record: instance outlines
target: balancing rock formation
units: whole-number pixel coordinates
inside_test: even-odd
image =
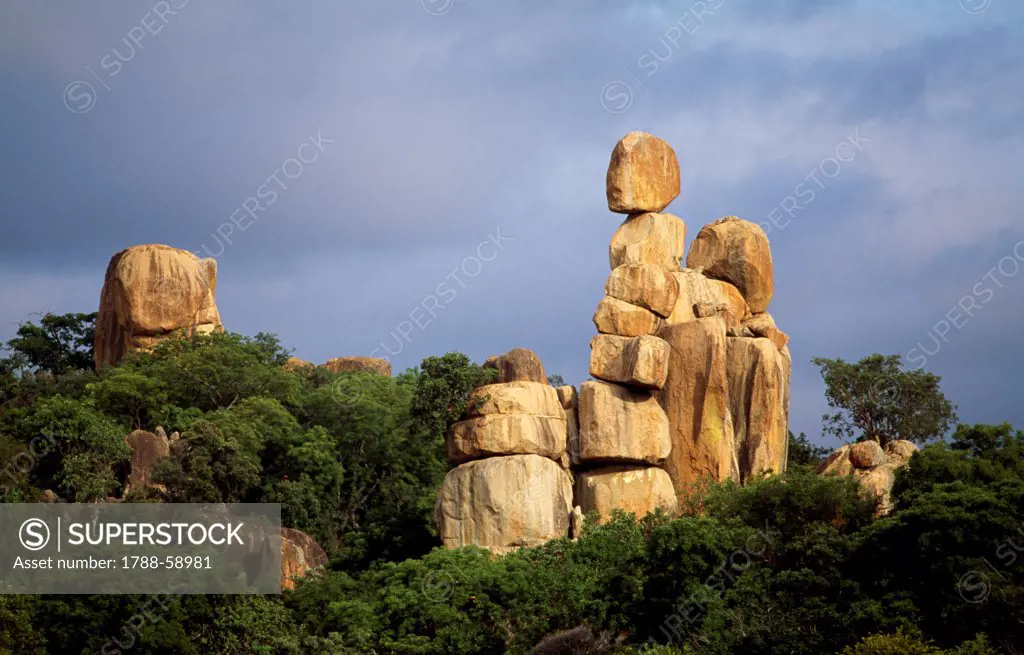
[[[458,466],[448,473],[437,501],[436,520],[446,547],[474,544],[502,552],[579,532],[580,515],[596,511],[603,522],[616,508],[642,516],[658,508],[675,513],[681,497],[702,481],[746,480],[786,469],[790,373],[788,338],[767,312],[774,290],[772,259],[766,234],[757,225],[731,216],[704,225],[685,254],[686,223],[663,211],[680,193],[679,165],[672,147],[652,135],[633,131],[615,145],[605,181],[609,210],[627,215],[609,245],[610,274],[593,318],[598,334],[591,339],[590,380],[576,388],[547,386],[542,364],[530,350],[516,350],[484,363],[499,370],[499,383],[480,388],[464,420],[454,425],[447,441],[449,460]]]
[[[593,319],[600,336],[591,342],[591,376],[631,387],[631,393],[651,394],[663,411],[668,427],[668,457],[644,459],[648,465],[663,465],[677,495],[705,479],[745,481],[763,473],[784,471],[787,455],[790,360],[787,339],[766,311],[774,290],[772,261],[767,238],[758,225],[730,216],[705,225],[694,238],[682,269],[686,224],[675,215],[659,213],[679,194],[680,182],[675,153],[668,144],[649,134],[635,132],[624,137],[614,149],[607,178],[609,209],[629,215],[612,238],[608,255],[613,270]],[[606,408],[586,417],[581,403],[580,442],[584,450],[600,425],[627,425]],[[634,445],[652,442],[652,427],[633,424],[619,432],[619,439]],[[623,353],[612,367],[609,352]],[[629,404],[644,404],[645,395]]]
[[[450,462],[458,465],[446,475],[435,506],[435,521],[444,545],[452,549],[473,543],[500,554],[525,546],[533,546],[569,534],[572,505],[572,481],[567,469],[567,416],[558,392],[544,380],[541,361],[530,351],[518,349],[488,362],[499,371],[499,382],[478,388],[471,394],[465,420],[455,423],[446,439],[447,454]]]
[[[178,331],[183,331],[186,335],[224,331],[214,298],[217,278],[217,265],[215,259],[201,259],[190,252],[163,245],[141,245],[131,247],[114,255],[108,265],[101,294],[94,341],[94,360],[97,368],[115,364],[129,352],[148,348]]]
[[[910,460],[919,449],[913,442],[905,440],[895,440],[888,443],[884,449],[876,441],[870,440],[842,446],[831,454],[820,467],[819,471],[821,475],[853,476],[860,487],[860,492],[866,497],[873,499],[877,502],[876,516],[884,516],[892,510],[891,492],[894,486],[896,470],[907,466]]]

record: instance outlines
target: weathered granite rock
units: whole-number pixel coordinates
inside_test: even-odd
[[[886,462],[893,464],[899,467],[907,465],[915,453],[919,452],[919,447],[911,441],[905,440],[894,440],[887,443],[884,450],[886,458]]]
[[[766,234],[757,224],[731,216],[710,223],[702,228],[691,245],[686,264],[688,268],[701,269],[707,276],[731,282],[739,289],[753,313],[760,313],[766,311],[774,290],[772,258]]]
[[[96,367],[114,365],[129,352],[150,347],[176,333],[187,335],[223,330],[214,299],[217,273],[216,261],[211,259],[202,260],[190,252],[163,245],[140,245],[123,250],[112,257],[108,265],[101,293],[94,340],[94,359]]]
[[[832,452],[821,465],[818,472],[822,475],[839,475],[837,476],[853,475],[855,468],[850,460],[850,453],[851,445],[847,444]]]
[[[747,304],[739,290],[733,285],[724,281],[709,278],[708,283],[714,303],[724,306],[723,318],[725,319],[727,329],[740,327],[749,315],[749,310]]]
[[[918,447],[909,441],[899,440],[888,443],[884,450],[874,440],[843,445],[831,454],[818,470],[821,475],[848,475],[853,477],[860,487],[860,491],[865,497],[876,501],[876,516],[883,516],[891,512],[893,505],[891,494],[895,481],[895,474],[898,469],[907,466],[913,454],[918,451]]]
[[[281,585],[283,589],[294,589],[296,585],[296,579],[304,577],[317,568],[325,567],[329,561],[327,554],[319,544],[309,535],[301,531],[289,528],[281,528]]]
[[[567,430],[566,440],[567,444],[567,452],[570,464],[575,465],[579,463],[579,430],[578,407],[578,395],[575,387],[567,385],[556,388],[560,402],[566,414]]]
[[[682,493],[709,478],[714,482],[738,478],[733,422],[729,407],[729,388],[727,374],[727,354],[724,318],[714,317],[696,319],[662,328],[658,335],[670,344],[669,371],[665,386],[655,394],[668,417],[670,429],[671,453],[665,464],[677,492]]]
[[[862,469],[873,468],[884,463],[886,459],[884,451],[876,441],[871,440],[860,442],[853,444],[850,450],[850,459],[851,463],[855,468]]]
[[[48,489],[44,489],[40,494],[38,499],[40,503],[48,503],[46,504],[60,503],[61,501],[57,494],[53,491]]]
[[[573,507],[570,519],[570,538],[574,540],[578,539],[582,535],[585,519],[581,506],[577,505]]]
[[[296,357],[289,357],[281,367],[286,371],[294,372],[293,371],[313,369],[314,365],[311,363]]]
[[[483,366],[487,368],[493,368],[498,370],[498,383],[520,381],[529,381],[547,383],[547,376],[540,358],[534,353],[528,349],[516,348],[501,356],[493,356],[487,359]]]
[[[435,510],[435,521],[439,535],[447,549],[471,544],[491,549],[495,554],[502,554],[520,547],[535,546],[555,538],[568,536],[572,501],[572,482],[568,473],[552,460],[536,455],[518,455],[506,457],[495,457],[465,463],[449,471],[440,490]]]
[[[679,292],[679,287],[673,273],[657,266],[629,264],[617,267],[613,270],[606,283],[605,291],[606,295],[647,309],[662,317],[668,317],[675,307]]]
[[[863,476],[858,476],[858,483],[860,487],[860,491],[863,495],[876,501],[876,516],[883,516],[891,512],[893,505],[891,494],[895,480],[896,466],[885,463],[868,470]]]
[[[389,377],[392,375],[392,368],[390,363],[387,359],[359,356],[348,356],[344,357],[338,357],[329,359],[322,367],[333,373],[372,373]]]
[[[561,417],[543,416],[533,416],[525,414],[491,414],[458,422],[453,425],[446,441],[447,455],[450,462],[455,463],[498,455],[534,454],[557,460],[566,452],[566,420],[563,412]]]
[[[598,512],[602,523],[610,517],[613,510],[618,509],[641,518],[660,507],[671,515],[678,511],[678,499],[670,478],[663,469],[651,466],[618,466],[586,471],[577,475],[575,486],[575,498],[583,513]]]
[[[594,323],[599,333],[630,337],[653,334],[660,328],[664,319],[647,309],[606,295],[599,303],[593,318]]]
[[[679,270],[685,255],[685,223],[674,215],[648,212],[629,216],[613,236],[609,249],[609,261],[612,269],[629,264],[648,264],[662,267],[669,270]]]
[[[638,131],[629,133],[617,143],[612,153],[606,178],[606,192],[609,209],[613,212],[627,214],[663,211],[680,193],[680,174],[676,153],[666,142],[652,135]]]
[[[584,462],[632,462],[656,464],[666,459],[671,449],[668,418],[658,402],[647,391],[635,391],[619,385],[598,381],[588,381],[581,384],[579,398],[579,461]]]
[[[590,374],[595,378],[628,386],[647,389],[659,389],[664,385],[668,370],[668,344],[660,338],[647,335],[635,337],[625,337],[600,334],[591,339]]]
[[[673,310],[668,317],[664,319],[664,325],[672,325],[687,322],[702,317],[697,315],[695,308],[699,305],[715,305],[721,302],[720,295],[712,291],[708,278],[693,269],[685,268],[671,273],[677,282],[679,293]],[[717,315],[719,311],[711,309],[709,315]]]
[[[153,467],[159,458],[169,456],[170,452],[168,437],[141,430],[135,430],[124,438],[131,450],[129,483],[132,489],[138,490],[152,485],[151,476]]]
[[[766,312],[765,313],[755,314],[743,321],[742,325],[750,331],[752,336],[769,339],[780,351],[787,346],[789,338],[786,333],[778,329],[771,315]]]
[[[730,409],[733,422],[740,480],[746,482],[763,473],[780,473],[785,471],[788,451],[788,415],[785,405],[785,395],[789,380],[789,363],[771,342],[765,339],[736,337],[727,339],[729,393]]]
[[[556,389],[545,383],[528,381],[516,381],[486,385],[478,388],[470,393],[466,414],[467,418],[498,414],[525,414],[544,417],[565,418],[565,412]]]

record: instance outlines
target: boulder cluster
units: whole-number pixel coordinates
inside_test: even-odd
[[[127,353],[152,347],[161,340],[175,333],[207,333],[224,330],[214,299],[217,277],[217,264],[215,259],[201,259],[191,252],[164,245],[149,244],[130,247],[114,255],[108,265],[101,293],[94,340],[94,360],[97,368],[114,365]]]
[[[609,210],[626,216],[609,245],[610,272],[593,318],[597,333],[590,342],[589,380],[579,387],[552,387],[536,354],[520,348],[484,363],[497,371],[497,382],[474,390],[464,419],[454,424],[446,438],[447,458],[453,466],[437,496],[435,520],[445,546],[479,545],[499,553],[578,533],[583,515],[595,511],[603,521],[617,508],[641,516],[657,508],[677,512],[679,499],[705,480],[745,482],[762,474],[784,471],[787,459],[790,358],[787,338],[767,311],[774,289],[772,259],[766,234],[756,224],[729,216],[703,226],[687,250],[685,221],[664,211],[680,193],[679,163],[672,146],[652,135],[633,131],[618,142],[612,152],[605,184]],[[217,262],[166,245],[141,245],[117,253],[109,263],[102,292],[95,339],[96,367],[115,364],[130,351],[148,348],[171,335],[223,331],[215,300]],[[152,464],[170,451],[167,435],[136,431],[127,439],[133,450],[131,487],[149,487]],[[339,357],[319,366],[334,373],[363,372],[391,376],[389,361],[364,357]],[[862,469],[865,486],[886,475],[889,460]],[[314,369],[311,363],[291,357],[283,368],[296,371]]]
[[[572,508],[572,480],[568,470],[567,444],[568,426],[567,415],[558,393],[547,381],[543,366],[534,353],[523,349],[516,349],[503,356],[490,358],[485,365],[498,370],[498,382],[477,388],[470,396],[465,419],[453,425],[446,439],[447,458],[455,466],[446,476],[435,505],[435,521],[443,543],[451,548],[472,544],[488,548],[499,554],[524,546],[533,546],[569,533]]]
[[[787,457],[790,360],[786,337],[767,312],[774,290],[772,262],[767,237],[758,225],[730,216],[705,225],[686,252],[684,221],[663,211],[681,192],[677,155],[665,141],[641,132],[632,132],[613,149],[606,180],[608,209],[628,216],[613,236],[609,248],[610,274],[593,318],[598,334],[591,339],[590,379],[579,387],[548,387],[541,362],[531,352],[520,349],[486,363],[499,370],[499,382],[474,391],[475,403],[447,437],[448,456],[453,465],[438,496],[436,521],[445,546],[479,545],[501,552],[578,532],[581,515],[595,511],[603,521],[617,508],[641,516],[657,508],[677,512],[679,499],[705,480],[744,482],[762,474],[784,471]]]
[[[852,476],[860,486],[861,494],[877,502],[877,515],[882,516],[888,514],[893,508],[891,494],[895,480],[895,473],[897,469],[905,467],[913,456],[919,449],[914,443],[906,440],[894,440],[881,447],[879,443],[873,440],[868,440],[842,446],[831,454],[820,467],[819,474],[826,475]]]
[[[634,131],[615,145],[606,180],[609,209],[629,215],[612,238],[608,254],[612,271],[593,319],[599,333],[591,342],[590,374],[600,381],[583,383],[592,393],[630,395],[622,407],[581,403],[581,445],[593,441],[603,426],[616,426],[617,439],[634,450],[621,449],[607,457],[635,467],[641,454],[647,467],[663,466],[674,492],[666,495],[652,485],[649,504],[674,509],[675,499],[706,479],[746,481],[762,474],[784,471],[787,457],[790,360],[787,335],[777,328],[767,309],[774,291],[772,259],[766,234],[756,224],[729,216],[701,228],[684,259],[686,227],[682,219],[661,211],[678,196],[680,185],[676,154],[667,143],[649,134]],[[650,408],[646,424],[624,421],[625,414],[639,407]],[[663,477],[652,470],[644,476],[653,483]]]

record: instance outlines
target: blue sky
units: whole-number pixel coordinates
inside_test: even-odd
[[[241,333],[274,332],[299,356],[313,361],[389,348],[399,370],[428,356],[458,349],[477,360],[517,347],[534,348],[550,371],[575,384],[585,379],[593,314],[608,273],[607,244],[622,218],[607,211],[603,186],[608,157],[616,140],[633,129],[647,130],[671,142],[679,155],[684,191],[668,210],[687,221],[689,241],[706,222],[731,214],[770,226],[777,289],[770,310],[790,336],[794,365],[791,427],[817,438],[826,401],[811,356],[857,358],[876,352],[897,354],[942,376],[944,389],[966,422],[1024,421],[1019,385],[1024,309],[1024,231],[1024,130],[1024,7],[1010,0],[876,2],[771,0],[498,2],[494,0],[365,0],[276,3],[250,0],[80,3],[17,1],[0,8],[0,171],[6,183],[0,230],[0,340],[33,312],[95,311],[108,257],[131,244],[162,243],[217,256],[221,268],[216,299],[227,328]]]

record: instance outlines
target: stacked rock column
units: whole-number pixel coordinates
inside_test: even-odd
[[[771,255],[766,235],[756,224],[729,216],[705,226],[695,238],[683,269],[685,226],[681,219],[661,212],[679,195],[680,182],[677,158],[669,144],[649,134],[634,132],[623,138],[613,150],[607,176],[607,197],[610,210],[629,215],[610,242],[610,262],[613,270],[593,320],[601,334],[592,342],[591,376],[628,387],[635,393],[651,394],[663,410],[668,424],[669,446],[663,465],[677,494],[685,494],[704,481],[749,480],[763,473],[784,471],[787,456],[790,359],[786,337],[766,310],[774,291]],[[596,462],[586,456],[587,443],[616,424],[605,410],[595,416],[586,398],[600,396],[601,383],[586,383],[580,394],[580,465]],[[648,464],[659,462],[648,449],[658,431],[650,420],[644,428],[619,422],[616,428],[621,444],[615,456],[634,463],[641,450]],[[577,479],[577,504],[586,502],[585,473]],[[642,407],[645,395],[622,404]]]
[[[487,363],[499,371],[499,383],[479,387],[472,393],[464,420],[454,424],[446,440],[447,455],[450,462],[458,465],[446,474],[435,508],[435,523],[446,547],[455,548],[471,544],[487,548],[499,555],[524,546],[534,546],[569,534],[572,505],[572,480],[568,471],[566,413],[555,389],[547,383],[542,365],[532,352],[516,350]]]
[[[785,471],[788,454],[788,421],[791,360],[788,348],[788,336],[777,328],[767,309],[774,293],[773,266],[768,240],[763,230],[754,223],[730,216],[712,222],[702,228],[692,243],[687,257],[688,275],[694,280],[703,279],[714,297],[711,311],[719,313],[725,326],[723,371],[727,381],[728,419],[732,426],[733,478],[746,482],[762,474]],[[695,296],[694,314],[703,314]],[[721,336],[721,325],[716,327],[716,336]],[[720,348],[716,354],[721,357],[723,352]]]
[[[605,520],[615,508],[642,516],[660,506],[673,513],[677,508],[677,498],[669,475],[662,466],[672,449],[669,418],[654,394],[667,383],[670,344],[655,335],[675,306],[680,289],[672,271],[680,268],[685,246],[685,223],[675,216],[659,213],[679,195],[680,177],[675,153],[667,143],[648,134],[633,132],[620,141],[613,152],[607,178],[608,204],[611,211],[629,215],[613,237],[608,254],[612,270],[593,320],[599,333],[592,339],[589,371],[594,380],[581,384],[578,402],[578,445],[569,455],[576,469],[575,502],[585,514],[595,510]]]

